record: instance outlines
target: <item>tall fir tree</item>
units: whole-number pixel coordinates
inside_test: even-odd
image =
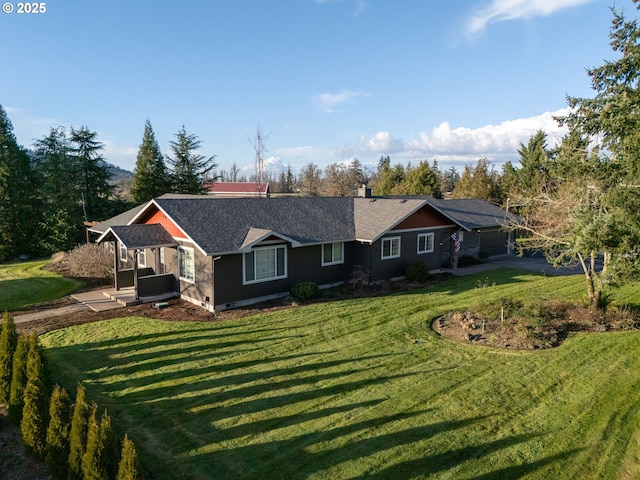
[[[138,151],[131,189],[131,198],[134,203],[139,204],[166,193],[170,190],[166,165],[153,131],[150,121],[146,120],[142,142]]]
[[[84,386],[78,384],[75,402],[73,409],[69,438],[70,450],[68,461],[69,461],[69,480],[83,480],[82,465],[82,460],[86,449],[87,437],[87,430],[88,422],[91,411],[86,399],[86,390]]]
[[[126,433],[123,442],[120,460],[116,480],[143,480],[142,469],[137,458],[135,444],[129,438]]]
[[[20,424],[24,405],[24,391],[27,381],[27,363],[29,348],[29,337],[25,335],[20,335],[18,339],[16,349],[13,357],[12,376],[9,400],[9,414],[12,421],[17,424]]]
[[[38,338],[35,334],[29,336],[29,350],[27,362],[27,383],[24,392],[24,404],[21,422],[20,426],[24,445],[39,458],[44,458],[46,443],[46,433],[48,422],[49,395],[46,390],[44,379],[44,363],[42,351]]]
[[[50,129],[49,134],[34,142],[34,169],[38,172],[41,183],[40,191],[43,192],[40,199],[43,210],[39,240],[43,252],[48,254],[58,251],[70,249],[83,239],[82,221],[83,217],[82,204],[82,197],[76,188],[72,188],[80,183],[79,175],[80,171],[74,159],[71,155],[71,145],[64,127]]]
[[[12,369],[14,353],[17,345],[18,336],[13,318],[5,310],[0,327],[0,404],[8,404],[9,401],[12,375]]]
[[[36,177],[32,169],[30,158],[26,150],[19,145],[13,133],[13,127],[5,110],[0,104],[0,261],[6,260],[21,254],[37,254],[37,246],[33,239],[36,235],[40,209],[37,208],[35,194],[34,181]]]
[[[69,436],[71,413],[71,401],[70,397],[64,388],[56,385],[50,399],[49,420],[46,436],[46,448],[45,463],[48,470],[54,480],[66,480],[68,476]]]
[[[105,160],[102,155],[104,145],[97,140],[97,132],[90,131],[85,125],[77,130],[72,127],[70,135],[71,150],[78,172],[78,187],[82,197],[85,219],[90,221],[106,219],[110,214],[109,205],[109,196],[112,192],[112,188],[109,183],[110,174]]]
[[[171,167],[171,176],[172,190],[175,193],[194,194],[200,194],[204,193],[203,184],[206,178],[206,174],[218,166],[214,163],[215,155],[208,158],[196,152],[202,143],[195,134],[187,134],[184,125],[181,130],[175,135],[176,139],[169,142],[172,151],[173,157],[166,157],[168,163]]]

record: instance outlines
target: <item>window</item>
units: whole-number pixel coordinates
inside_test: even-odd
[[[434,233],[426,233],[424,234],[419,234],[418,237],[417,253],[419,254],[426,253],[430,253],[434,251]]]
[[[400,256],[400,237],[392,237],[388,238],[382,238],[382,254],[381,259],[387,259],[396,258]]]
[[[272,247],[261,247],[243,255],[244,271],[244,283],[253,283],[273,280],[287,277],[286,263],[286,245],[281,245]]]
[[[127,262],[128,260],[128,252],[126,247],[124,244],[120,243],[119,250],[120,261]]]
[[[322,265],[325,266],[344,263],[344,242],[338,242],[334,243],[322,244]]]
[[[179,277],[184,280],[193,283],[195,282],[195,267],[194,252],[193,248],[178,246],[179,268]]]
[[[141,250],[137,250],[138,258],[138,266],[141,267],[146,267],[146,251],[143,249],[139,249]]]

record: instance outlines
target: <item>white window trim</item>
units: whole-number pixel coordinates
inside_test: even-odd
[[[331,242],[333,243],[322,244],[322,261],[321,265],[326,266],[335,265],[344,263],[344,242]],[[332,245],[332,256],[331,261],[326,261],[325,256],[325,245]],[[334,249],[337,244],[340,248],[340,260],[336,261],[333,260],[334,256]]]
[[[272,250],[283,249],[284,253],[284,271],[283,275],[277,276],[277,252],[276,255],[276,276],[272,277],[250,280],[246,280],[246,263],[247,253],[242,253],[242,275],[243,285],[247,285],[266,282],[283,279],[288,277],[288,257],[286,244],[276,244],[271,246],[257,247],[253,248],[250,253],[254,253],[261,250]],[[255,253],[253,257],[254,261],[254,277],[256,268],[255,261]]]
[[[186,247],[181,245],[178,248],[178,272],[180,280],[190,283],[195,284],[195,261],[194,248],[190,247]],[[187,252],[188,250],[191,254],[191,257],[193,261],[193,279],[189,278],[182,275],[183,272],[181,271],[182,259],[183,252]]]
[[[138,249],[137,252],[138,263],[138,267],[146,268],[146,251],[143,249]]]
[[[418,234],[417,243],[417,254],[433,253],[435,248],[435,240],[434,233],[420,233],[422,234]],[[426,237],[431,237],[431,249],[421,250],[421,238],[428,238]]]
[[[121,243],[119,245],[119,257],[122,262],[128,262],[128,251],[126,247],[126,246]],[[124,256],[123,254],[124,252]]]
[[[397,236],[395,237],[390,237],[382,238],[381,243],[381,259],[384,260],[398,258],[401,256],[401,237]],[[391,247],[394,241],[398,241],[398,253],[395,255],[391,254],[388,256],[384,256],[384,246],[385,242],[389,242],[390,246],[389,251],[392,251]]]

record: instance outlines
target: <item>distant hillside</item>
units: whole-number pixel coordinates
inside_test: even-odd
[[[130,181],[133,177],[133,172],[123,169],[115,165],[111,164],[107,162],[107,167],[109,172],[111,176],[110,181],[111,184],[118,184],[124,181]]]

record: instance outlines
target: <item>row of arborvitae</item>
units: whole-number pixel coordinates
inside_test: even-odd
[[[137,460],[134,443],[125,435],[121,448],[106,410],[99,416],[97,403],[88,403],[84,387],[79,384],[74,405],[65,389],[57,385],[52,390],[46,375],[45,358],[36,335],[17,335],[14,319],[5,312],[0,327],[0,404],[8,405],[9,417],[20,426],[25,447],[44,462],[53,479],[68,480],[139,480],[143,478],[142,470]]]

